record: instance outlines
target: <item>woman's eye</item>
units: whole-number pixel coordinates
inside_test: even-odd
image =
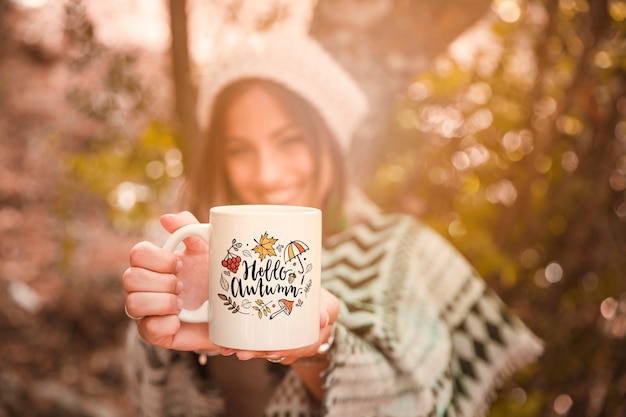
[[[230,147],[226,147],[226,155],[229,156],[234,157],[239,156],[243,156],[249,153],[250,152],[250,148],[245,146],[234,146]]]
[[[290,136],[285,138],[280,141],[280,145],[283,147],[289,147],[299,145],[303,143],[304,143],[304,139],[300,136]]]

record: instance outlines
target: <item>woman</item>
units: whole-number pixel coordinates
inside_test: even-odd
[[[204,222],[210,207],[223,204],[282,204],[316,206],[324,211],[323,284],[319,340],[314,345],[290,351],[274,352],[236,351],[211,344],[206,324],[181,323],[176,315],[181,308],[195,308],[206,293],[207,247],[200,239],[187,238],[185,252],[174,255],[144,241],[131,250],[131,266],[123,276],[127,314],[137,322],[128,339],[131,393],[141,415],[150,416],[300,416],[428,416],[432,415],[473,416],[485,411],[497,381],[534,358],[541,351],[541,343],[506,308],[475,274],[470,265],[441,237],[408,216],[380,213],[354,191],[347,191],[343,162],[351,140],[365,113],[365,99],[350,77],[310,38],[269,34],[256,37],[218,56],[200,91],[199,118],[207,135],[187,183],[185,205]],[[163,227],[170,232],[197,220],[189,211],[162,217]]]

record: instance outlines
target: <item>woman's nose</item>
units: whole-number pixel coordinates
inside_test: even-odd
[[[258,179],[261,184],[266,186],[274,184],[280,179],[283,174],[281,167],[281,162],[269,149],[265,149],[259,154],[258,165]]]

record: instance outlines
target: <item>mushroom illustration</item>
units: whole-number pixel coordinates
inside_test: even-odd
[[[275,312],[270,316],[270,319],[272,319],[279,314],[283,312],[289,316],[292,310],[293,305],[294,301],[285,299],[280,299],[278,302],[281,308]]]

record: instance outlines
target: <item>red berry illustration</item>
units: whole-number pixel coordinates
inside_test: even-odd
[[[236,273],[240,264],[241,259],[240,257],[235,255],[229,254],[222,262],[223,265],[229,270],[234,273]]]
[[[236,273],[241,261],[241,257],[237,255],[232,253],[231,250],[238,251],[242,245],[241,243],[237,243],[235,239],[233,239],[231,247],[227,251],[227,255],[222,261],[222,266],[226,267],[230,272]]]

